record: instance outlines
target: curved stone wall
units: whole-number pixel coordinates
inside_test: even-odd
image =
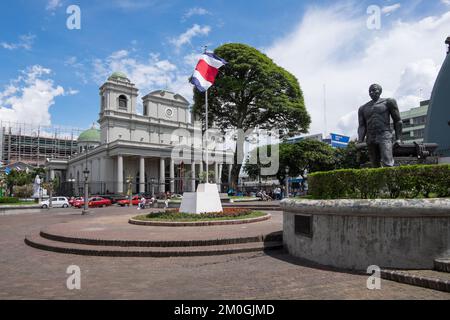
[[[291,255],[326,265],[349,269],[366,270],[369,265],[376,265],[383,268],[418,269],[432,269],[434,259],[442,257],[450,257],[450,199],[392,200],[294,200],[286,199],[281,202],[283,213],[283,238],[284,246]]]

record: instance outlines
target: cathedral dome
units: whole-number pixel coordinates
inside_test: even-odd
[[[107,79],[110,80],[120,80],[129,82],[129,80],[126,74],[122,72],[115,72],[111,74],[111,76]]]
[[[100,143],[101,140],[100,135],[100,130],[95,128],[91,128],[82,132],[77,139],[78,143],[83,142],[87,142]]]

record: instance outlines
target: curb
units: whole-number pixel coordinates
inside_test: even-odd
[[[450,259],[437,259],[435,260],[434,261],[434,269],[437,271],[443,272],[450,273]]]
[[[406,272],[391,270],[381,270],[381,277],[384,279],[406,284],[422,287],[435,290],[446,292],[450,292],[450,281],[433,278],[423,277],[411,275]]]

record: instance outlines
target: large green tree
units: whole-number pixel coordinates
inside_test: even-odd
[[[283,184],[286,177],[285,167],[289,167],[289,176],[294,177],[303,176],[305,170],[310,173],[312,172],[334,170],[336,163],[335,149],[323,142],[315,140],[306,139],[295,143],[283,143],[279,144],[279,168],[276,174],[277,179]],[[248,161],[243,168],[248,173],[250,177],[254,178],[258,177],[260,170],[263,165],[257,164],[250,164]],[[256,152],[257,152],[255,148],[250,156],[257,157]]]
[[[305,108],[303,94],[298,81],[295,76],[276,64],[268,57],[256,49],[244,44],[233,43],[220,46],[213,53],[226,60],[228,64],[220,69],[214,85],[208,91],[209,112],[208,127],[214,122],[223,132],[232,129],[241,129],[245,131],[255,128],[271,130],[281,128],[282,134],[293,135],[307,132],[311,120]],[[194,89],[194,104],[193,111],[197,118],[201,118],[204,124],[205,113],[204,111],[205,95]],[[235,152],[234,164],[231,174],[232,187],[236,187],[240,170],[244,159],[237,159],[238,152]]]
[[[362,166],[370,161],[367,149],[360,149],[358,150],[356,141],[351,141],[346,148],[340,148],[336,150],[336,169],[358,169],[362,167]]]

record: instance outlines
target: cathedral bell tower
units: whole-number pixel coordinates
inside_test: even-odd
[[[138,90],[135,86],[127,77],[124,73],[118,72],[114,72],[103,85],[99,88],[100,100],[100,107],[99,122],[101,129],[101,144],[111,142],[111,135],[109,134],[109,130],[113,123],[110,119],[126,117],[136,114],[136,103],[138,94]]]

